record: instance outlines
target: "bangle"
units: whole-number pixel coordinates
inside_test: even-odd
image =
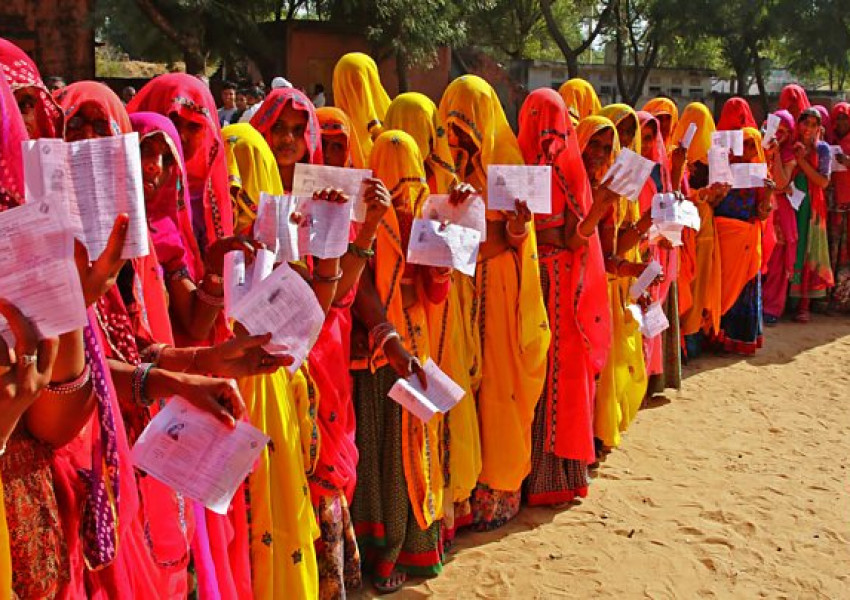
[[[575,234],[580,240],[585,241],[589,240],[590,236],[591,235],[585,235],[581,230],[581,226],[584,222],[583,219],[582,221],[578,223],[575,229]]]
[[[83,370],[80,375],[73,380],[65,383],[58,383],[50,382],[46,387],[47,392],[58,395],[69,395],[77,392],[84,388],[89,382],[91,378],[91,369],[90,364],[86,363]]]
[[[360,247],[353,243],[348,243],[348,252],[358,258],[369,259],[375,256],[375,251],[371,247],[372,244],[370,242],[370,247],[365,249]]]
[[[524,232],[520,234],[513,233],[507,223],[505,227],[507,236],[512,239],[517,240],[522,240],[526,238],[529,233],[529,229],[528,225],[524,225]]]
[[[146,362],[152,363],[157,367],[163,351],[169,346],[163,343],[149,345],[145,350],[140,353],[142,360]]]
[[[383,322],[373,327],[369,333],[369,345],[373,353],[379,349],[382,349],[385,344],[392,338],[400,338],[393,324],[389,322]]]
[[[191,370],[195,365],[199,349],[200,348],[196,346],[192,348],[192,352],[190,360],[188,364],[181,372],[185,373],[187,372],[191,372]]]
[[[146,408],[153,404],[154,400],[148,397],[146,393],[146,385],[148,376],[150,372],[155,366],[151,363],[142,363],[136,367],[132,375],[132,390],[134,403]]]
[[[344,274],[341,268],[335,275],[331,276],[323,276],[319,274],[314,272],[313,276],[313,280],[318,283],[335,283],[341,280]]]
[[[200,286],[196,288],[196,290],[198,299],[205,304],[214,307],[224,307],[224,296],[215,296],[208,293]]]

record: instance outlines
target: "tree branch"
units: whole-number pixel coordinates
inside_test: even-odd
[[[603,29],[611,13],[611,10],[614,0],[610,0],[600,15],[595,27],[588,38],[579,46],[575,50],[576,56],[581,54],[591,47],[591,46]],[[541,7],[543,3],[541,0]]]

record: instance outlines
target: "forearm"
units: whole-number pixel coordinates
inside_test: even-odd
[[[354,316],[365,325],[369,331],[377,325],[386,321],[386,314],[375,286],[371,269],[367,268],[360,280],[355,300],[352,309]]]
[[[338,283],[341,279],[340,268],[340,260],[338,259],[317,259],[314,264],[314,268],[311,285],[319,303],[326,315],[335,298]]]
[[[64,446],[74,439],[89,422],[97,404],[91,377],[78,391],[67,394],[57,394],[45,388],[25,414],[24,423],[31,435],[45,443],[57,448]]]
[[[829,178],[822,174],[816,169],[805,159],[801,159],[797,162],[801,169],[812,182],[817,186],[824,189],[829,185]]]
[[[60,336],[59,341],[59,348],[56,360],[51,375],[51,381],[61,383],[72,380],[81,374],[85,365],[85,352],[83,334],[83,330],[81,329]]]
[[[210,295],[207,302],[202,301],[198,289],[190,279],[184,278],[170,284],[169,288],[173,309],[182,327],[191,339],[198,341],[207,339],[221,310],[221,304],[213,301],[214,298],[223,296],[223,290],[213,290],[216,294],[206,292]]]
[[[651,217],[648,212],[634,225],[620,231],[618,235],[617,254],[622,256],[639,244],[642,238],[648,231],[651,226]]]
[[[357,283],[361,276],[369,256],[374,253],[372,249],[377,228],[367,224],[361,230],[352,244],[356,249],[347,251],[340,260],[340,265],[343,275],[342,279],[338,282],[334,302],[340,302]]]

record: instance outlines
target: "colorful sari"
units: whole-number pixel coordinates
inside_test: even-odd
[[[540,281],[535,234],[532,227],[527,238],[517,250],[507,246],[489,258],[479,257],[474,283],[475,293],[463,292],[477,301],[476,319],[481,342],[483,360],[482,379],[477,396],[477,403],[482,446],[482,468],[478,486],[472,498],[473,519],[477,527],[488,529],[498,527],[518,513],[521,485],[531,469],[531,430],[536,406],[545,385],[547,357],[550,335]],[[463,76],[453,81],[445,91],[439,107],[440,115],[447,128],[456,127],[472,140],[478,152],[471,156],[458,155],[455,162],[459,175],[486,195],[486,171],[490,164],[522,164],[522,154],[493,88],[478,76]],[[487,210],[488,223],[505,221],[503,213]]]
[[[438,304],[425,303],[431,337],[430,343],[434,360],[445,372],[468,393],[463,400],[444,417],[444,475],[448,491],[445,496],[444,522],[446,537],[452,539],[457,528],[470,524],[471,513],[468,500],[477,482],[481,469],[481,445],[474,395],[480,381],[481,367],[480,339],[473,329],[471,320],[463,317],[475,308],[463,291],[472,289],[472,279],[456,270],[453,274],[454,281],[446,301]],[[446,131],[435,104],[427,97],[418,93],[400,94],[391,104],[386,115],[386,128],[405,131],[417,142],[421,156],[425,157],[424,167],[431,194],[447,194],[457,181]],[[455,520],[455,514],[464,516]]]
[[[665,97],[658,97],[648,101],[643,107],[642,110],[647,112],[657,118],[662,116],[666,116],[670,118],[670,126],[668,138],[671,138],[673,133],[677,128],[679,117],[678,107],[674,101]],[[664,138],[664,142],[668,149],[672,149],[669,139]]]
[[[732,97],[725,102],[718,120],[716,126],[717,131],[734,130],[739,130],[745,128],[750,128],[757,129],[757,125],[753,116],[751,108],[749,104],[744,98],[736,97]]]
[[[272,438],[271,444],[263,451],[257,466],[249,477],[247,485],[253,598],[267,600],[285,597],[318,598],[318,569],[313,541],[319,535],[308,491],[307,474],[311,470],[319,441],[311,417],[322,398],[301,370],[291,377],[284,368],[272,374],[241,378],[238,384],[247,405],[251,422]],[[274,155],[260,133],[249,124],[233,124],[222,129],[231,186],[239,189],[235,209],[238,221],[250,229],[257,214],[250,207],[256,207],[261,191],[280,196],[283,189]],[[269,105],[273,92],[255,118]]]
[[[832,292],[831,303],[833,308],[842,312],[850,312],[850,171],[833,171],[832,176],[833,189],[832,202],[829,208],[829,232],[830,260],[833,268],[835,287]],[[845,155],[850,155],[850,133],[839,138],[835,130],[836,123],[840,115],[850,118],[850,104],[841,101],[834,106],[831,115],[830,143],[839,145]]]
[[[425,424],[386,395],[399,377],[378,348],[369,348],[369,358],[358,357],[353,364],[354,399],[357,422],[356,440],[360,455],[357,472],[358,485],[354,493],[352,516],[364,559],[364,570],[372,573],[376,583],[385,583],[397,570],[418,576],[433,576],[442,571],[442,549],[439,520],[442,516],[444,483],[440,454],[440,419],[436,417]],[[391,130],[379,135],[371,154],[370,167],[392,192],[393,207],[385,213],[379,228],[371,271],[363,276],[374,277],[374,286],[385,312],[385,320],[396,328],[407,351],[424,363],[430,355],[430,340],[425,305],[431,299],[443,301],[449,285],[440,290],[431,289],[441,286],[431,281],[427,268],[407,264],[405,258],[412,223],[428,193],[421,156],[415,141],[403,131]]]
[[[347,114],[352,124],[353,143],[351,147],[352,159],[355,168],[368,168],[370,154],[374,138],[383,131],[383,121],[390,103],[390,99],[381,83],[376,63],[372,58],[365,54],[355,52],[344,55],[335,66],[332,84],[335,104]]]
[[[587,465],[595,460],[593,436],[594,402],[597,377],[606,363],[611,341],[610,317],[607,298],[607,281],[598,233],[594,232],[583,246],[575,251],[560,245],[539,244],[541,280],[552,336],[548,357],[546,384],[536,410],[532,433],[532,469],[526,480],[526,491],[529,505],[551,505],[572,501],[576,496],[585,497],[588,488]],[[554,90],[542,89],[530,93],[520,112],[518,141],[526,164],[551,164],[553,168],[553,203],[551,216],[537,215],[534,220],[537,231],[564,229],[568,210],[581,223],[592,205],[592,196],[574,129],[562,99]]]
[[[599,112],[601,105],[596,92],[592,85],[588,81],[578,78],[573,78],[562,84],[558,91],[564,101],[569,115],[574,125],[583,119]]]
[[[43,82],[35,63],[22,49],[7,40],[0,38],[0,65],[11,90],[15,94],[20,91],[28,91],[34,94],[37,102],[35,109],[35,123],[39,137],[50,138],[59,138],[64,136],[64,116],[61,109]]]
[[[611,351],[599,378],[594,416],[594,435],[607,447],[616,447],[621,443],[621,432],[625,432],[636,415],[645,395],[647,387],[647,378],[639,325],[627,307],[630,303],[628,290],[634,278],[608,274],[608,299],[610,304],[612,340]],[[619,141],[614,123],[603,116],[592,116],[581,121],[576,131],[580,151],[583,153],[593,136],[610,128],[615,134],[609,165],[613,163],[619,150]],[[600,226],[613,225],[614,246],[612,251],[617,254],[616,242],[619,231],[624,225],[636,223],[640,216],[638,204],[622,197],[614,206],[609,223],[601,222]],[[621,257],[633,262],[639,262],[639,249],[636,247]]]

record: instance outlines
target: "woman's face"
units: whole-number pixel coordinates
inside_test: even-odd
[[[180,138],[183,151],[184,160],[188,162],[197,154],[198,150],[202,147],[204,138],[204,125],[198,122],[187,119],[179,115],[175,114],[170,117],[178,132]]]
[[[163,140],[161,135],[155,135],[144,138],[140,145],[143,186],[146,201],[151,198],[172,176],[175,165],[175,160],[167,143]]]
[[[665,142],[669,139],[672,122],[672,116],[668,114],[660,114],[655,116],[657,121],[658,121],[662,137]]]
[[[290,101],[281,110],[277,121],[271,126],[271,144],[277,163],[281,167],[289,167],[302,160],[307,153],[307,146],[305,135],[308,123],[308,116],[307,112],[295,109]]]
[[[785,143],[790,139],[792,132],[790,128],[782,121],[779,126],[775,135],[776,140],[780,145]]]
[[[470,135],[464,130],[454,123],[449,125],[448,130],[447,137],[454,162],[460,173],[461,178],[464,178],[474,170],[474,164],[472,158],[479,153],[479,149]]]
[[[797,126],[800,138],[805,144],[814,144],[821,129],[821,126],[817,119],[813,116],[807,116],[798,121],[798,126]]]
[[[245,111],[248,107],[246,95],[239,93],[236,94],[235,105],[238,111]]]
[[[29,139],[36,139],[40,137],[36,114],[36,108],[38,104],[38,98],[34,88],[22,88],[15,91],[14,95],[23,118]]]
[[[641,143],[641,149],[643,157],[652,160],[652,152],[655,145],[656,131],[655,122],[649,121],[641,127],[642,136]]]
[[[607,167],[613,148],[614,132],[609,126],[603,130],[596,133],[591,138],[582,154],[582,158],[589,177],[594,181],[598,181],[604,173],[603,172]]]
[[[345,167],[347,162],[348,152],[347,138],[343,135],[322,135],[322,141],[324,164],[328,166]]]
[[[69,142],[107,137],[111,136],[112,132],[108,118],[104,110],[94,102],[84,102],[75,114],[66,123],[65,140]]]
[[[850,130],[850,117],[846,114],[841,113],[837,115],[835,122],[835,132],[838,137],[844,137]]]
[[[637,131],[637,124],[635,118],[630,115],[620,120],[620,121],[616,126],[621,145],[621,147],[626,148],[631,146]]]
[[[757,147],[754,139],[744,139],[744,151],[742,159],[742,162],[749,163],[756,162],[759,156]]]

